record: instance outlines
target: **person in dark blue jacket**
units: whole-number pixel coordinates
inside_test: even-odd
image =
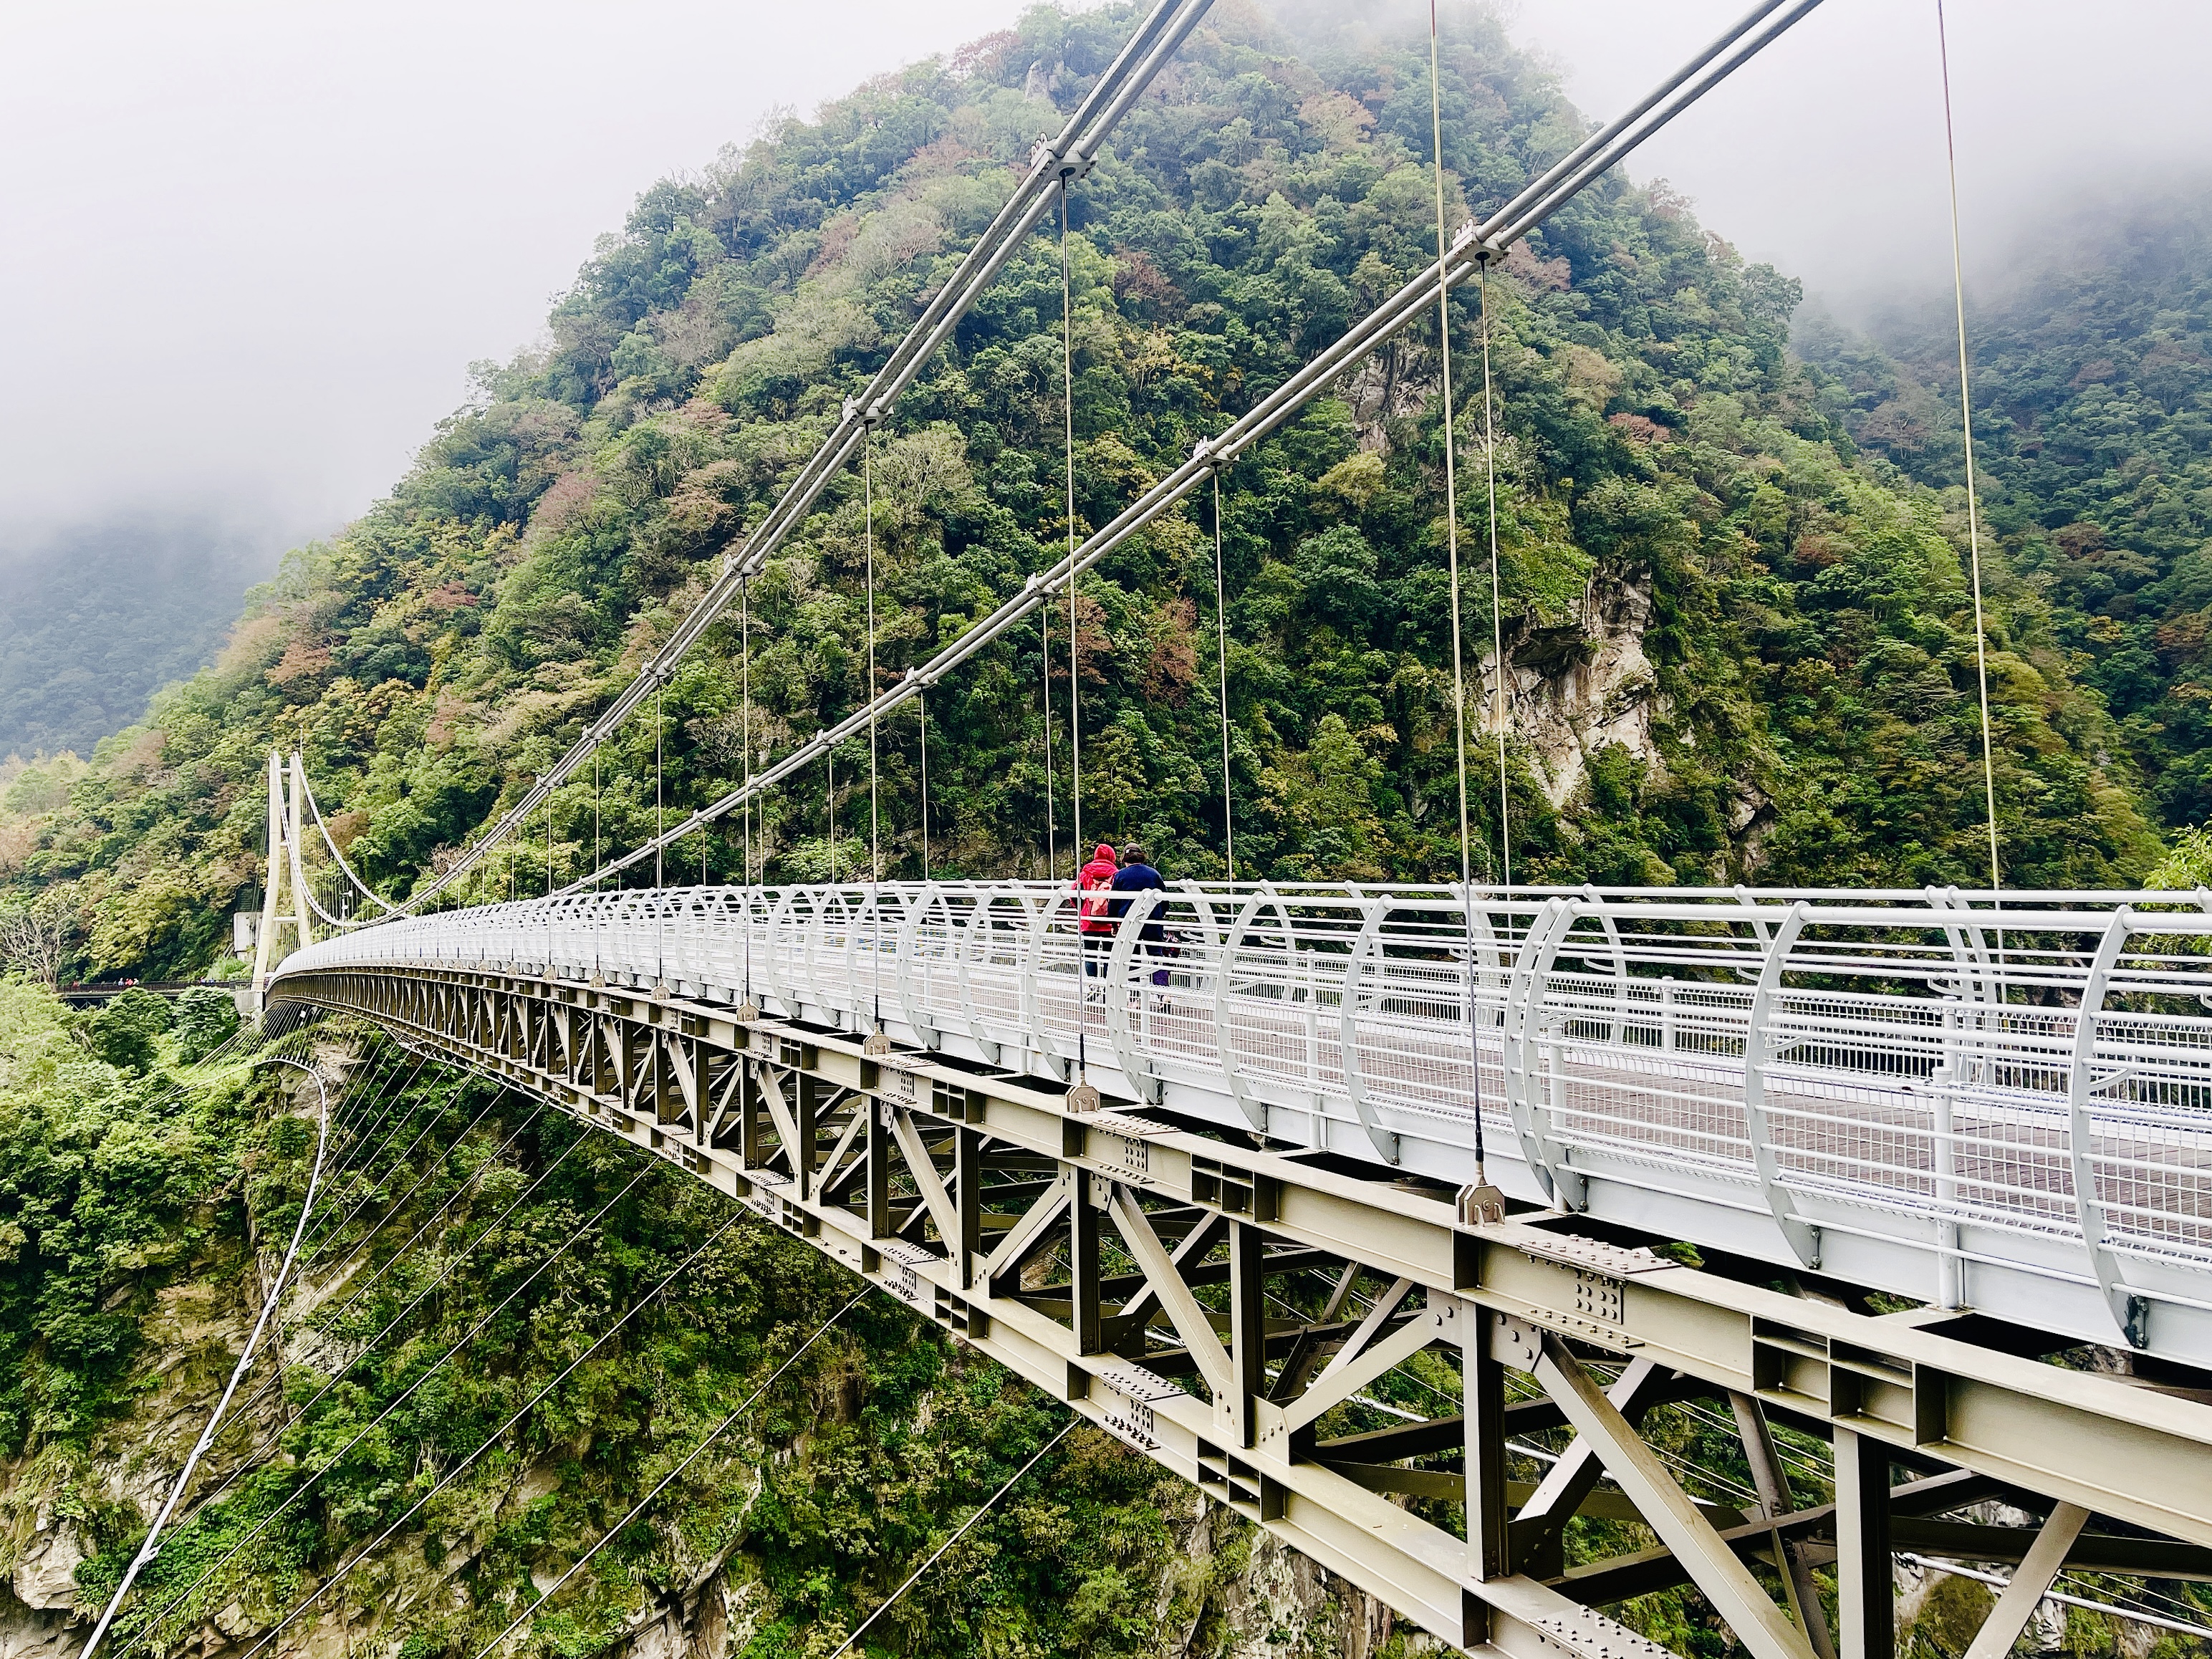
[[[1162,874],[1147,861],[1141,848],[1131,843],[1121,850],[1119,869],[1111,882],[1115,896],[1109,902],[1109,915],[1117,924],[1127,913],[1134,893],[1166,890]],[[1138,935],[1146,948],[1146,954],[1158,962],[1167,956],[1165,929],[1161,920],[1146,921]],[[1154,985],[1164,987],[1168,982],[1170,972],[1164,965],[1154,967],[1152,976]]]

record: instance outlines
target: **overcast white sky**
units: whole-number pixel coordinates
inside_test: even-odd
[[[437,418],[461,400],[470,360],[506,356],[538,335],[550,298],[653,178],[702,166],[777,103],[808,109],[863,77],[1006,25],[1021,0],[838,0],[835,6],[743,0],[0,0],[0,324],[12,394],[0,403],[0,556],[49,526],[133,509],[215,509],[283,538],[333,528],[389,487]],[[1887,287],[1925,288],[1948,262],[1931,0],[1829,0],[1788,40],[1679,122],[1631,167],[1671,179],[1716,229],[1850,305]],[[2104,194],[2130,167],[2212,154],[2212,7],[2191,0],[1949,0],[1967,240],[1978,270],[1993,273],[2027,223],[2083,191]],[[1748,0],[1519,0],[1509,9],[1517,34],[1551,52],[1589,113],[1613,112],[1733,16]]]

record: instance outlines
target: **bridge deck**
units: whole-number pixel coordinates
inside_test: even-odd
[[[1085,940],[1073,895],[1043,884],[886,884],[874,887],[663,890],[535,901],[389,924],[312,945],[286,971],[391,962],[530,963],[568,977],[653,986],[965,1056],[1025,1077],[1091,1083],[1109,1099],[1152,1103],[1297,1147],[1464,1184],[1474,1178],[1479,1125],[1490,1175],[1510,1194],[1784,1265],[1802,1264],[1897,1294],[2203,1363],[2212,1357],[2212,957],[2199,954],[2212,925],[2195,906],[2155,908],[2078,895],[2006,895],[2002,913],[1949,894],[1820,896],[1500,892],[1187,885]]]

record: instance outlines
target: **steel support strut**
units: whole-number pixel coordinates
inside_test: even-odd
[[[1462,1226],[1450,1193],[1191,1133],[1162,1113],[1069,1111],[1060,1089],[919,1049],[868,1054],[863,1036],[527,973],[400,966],[283,975],[277,995],[361,1012],[419,1048],[508,1084],[672,1160],[878,1285],[1444,1642],[1517,1656],[1658,1654],[1594,1606],[1692,1581],[1753,1653],[1814,1659],[1822,1633],[1798,1570],[1835,1556],[1844,1656],[1892,1650],[1891,1549],[1975,1549],[1978,1559],[2022,1559],[2023,1600],[2047,1565],[2105,1561],[2212,1577],[2212,1407],[1977,1345],[1972,1321],[1880,1318],[1686,1267],[1571,1229],[1575,1218]],[[1779,1479],[1764,1477],[1756,1515],[1691,1499],[1637,1434],[1638,1417],[1698,1394],[1736,1407],[1756,1472],[1767,1413],[1836,1444],[1837,1502],[1799,1510]],[[2039,1536],[1934,1517],[1997,1493],[2112,1516],[2166,1539],[2094,1535],[2060,1511]],[[1575,1513],[1644,1521],[1663,1547],[1570,1567],[1557,1547],[1563,1522]],[[1541,1484],[1515,1484],[1507,1439],[1565,1424],[1577,1436]],[[1504,1378],[1517,1370],[1542,1386],[1542,1399],[1507,1401]],[[1892,1461],[1943,1473],[1891,1490]],[[1753,1574],[1772,1564],[1802,1623]],[[1587,1368],[1608,1353],[1624,1368],[1608,1389]]]

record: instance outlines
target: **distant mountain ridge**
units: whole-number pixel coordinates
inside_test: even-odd
[[[2212,820],[2212,177],[2113,205],[2087,233],[2067,237],[2062,252],[2025,262],[2003,292],[1968,295],[1968,332],[1982,503],[1998,565],[2047,611],[2055,640],[2082,678],[2103,695],[2157,814],[2172,827]],[[1954,310],[1947,294],[1939,307],[1879,320],[1860,338],[1813,320],[1800,324],[1793,343],[1846,394],[1842,422],[1856,441],[1920,483],[1952,489],[1964,483]]]
[[[274,558],[261,540],[202,520],[123,518],[74,527],[21,550],[0,550],[0,760],[71,750],[88,756],[100,739],[140,720],[154,692],[207,665],[239,612],[246,588],[273,569]]]

